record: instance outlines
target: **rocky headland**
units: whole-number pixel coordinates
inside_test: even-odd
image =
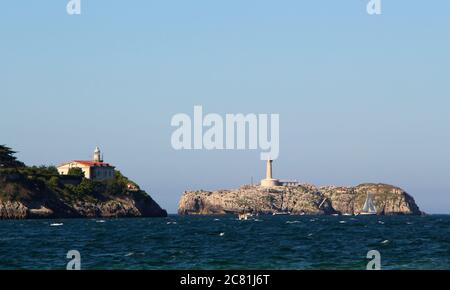
[[[127,180],[118,173],[116,179],[106,183],[92,181],[75,177],[52,176],[29,174],[16,172],[14,173],[0,173],[0,219],[25,219],[48,218],[92,218],[101,217],[105,218],[132,217],[164,217],[168,214],[145,192],[136,187],[131,190],[127,189]]]
[[[16,152],[4,145],[0,145],[0,219],[66,218],[125,217],[167,217],[167,212],[160,207],[145,191],[141,190],[137,184],[126,177],[118,170],[113,170],[107,179],[94,179],[86,178],[84,172],[79,168],[74,168],[66,174],[60,174],[55,166],[27,166],[14,156]],[[96,150],[99,159],[101,152]]]
[[[318,187],[306,184],[291,186],[279,186],[271,188],[247,185],[235,190],[203,191],[194,191],[184,192],[179,202],[178,213],[182,215],[214,215],[248,213],[262,214],[289,213],[295,215],[310,215],[357,214],[361,212],[368,193],[371,194],[379,215],[419,215],[423,214],[415,202],[413,197],[400,188],[392,185],[367,183],[352,187],[342,187],[334,186]]]

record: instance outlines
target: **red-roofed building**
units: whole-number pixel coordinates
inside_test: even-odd
[[[70,168],[79,168],[83,171],[85,178],[96,180],[106,180],[114,178],[114,167],[108,163],[103,162],[100,150],[97,146],[94,152],[93,160],[89,161],[90,160],[75,160],[68,162],[62,164],[57,167],[59,174],[64,175],[68,175]]]

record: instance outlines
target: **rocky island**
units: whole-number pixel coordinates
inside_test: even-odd
[[[304,184],[292,186],[281,186],[269,188],[247,185],[235,190],[203,191],[197,191],[185,192],[180,199],[178,210],[179,215],[211,215],[247,213],[263,214],[288,213],[295,215],[310,215],[357,214],[361,212],[368,193],[372,193],[377,209],[377,214],[384,215],[421,215],[422,213],[412,197],[400,188],[384,184],[372,184],[368,183],[352,187],[340,187],[334,186],[320,187]]]
[[[419,215],[423,214],[415,202],[413,197],[400,188],[390,185],[369,183],[351,187],[326,186],[322,187],[306,184],[301,184],[295,181],[281,181],[272,177],[272,161],[268,159],[266,170],[266,178],[261,181],[260,185],[247,185],[235,190],[203,191],[196,191],[184,192],[179,202],[178,213],[182,215],[207,215],[252,213],[257,214],[277,214],[310,215],[331,215],[335,214],[350,215],[356,215],[363,212],[363,207],[370,193],[376,208],[376,214],[383,215]]]
[[[167,217],[167,212],[160,207],[146,192],[140,189],[138,185],[124,176],[119,171],[114,170],[108,179],[88,179],[80,169],[75,167],[70,170],[69,174],[63,175],[54,166],[28,167],[18,160],[12,155],[16,152],[5,146],[0,146],[0,219],[64,218],[127,217]]]

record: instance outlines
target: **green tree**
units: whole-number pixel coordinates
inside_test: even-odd
[[[85,177],[84,173],[82,169],[78,167],[72,167],[74,168],[70,168],[68,172],[68,175],[77,176]]]
[[[0,168],[13,168],[22,167],[26,166],[22,162],[18,161],[14,154],[17,153],[10,148],[4,145],[0,145]]]
[[[54,176],[53,176],[49,179],[48,183],[49,187],[55,189],[53,188],[58,188],[59,184],[59,180],[58,177]]]
[[[39,166],[30,166],[23,170],[22,171],[28,174],[37,175],[37,174],[44,175],[59,175],[57,168],[54,166],[48,166],[43,165]]]

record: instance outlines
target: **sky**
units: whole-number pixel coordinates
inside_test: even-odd
[[[185,190],[234,188],[263,178],[265,167],[258,150],[192,151],[175,151],[171,145],[171,118],[178,113],[193,114],[194,105],[201,105],[206,113],[228,114],[275,113],[280,114],[280,157],[274,163],[274,176],[319,185],[355,185],[365,182],[381,182],[400,186],[414,197],[421,209],[429,213],[450,213],[450,5],[449,1],[382,0],[382,15],[367,15],[366,0],[327,1],[273,0],[137,0],[133,1],[81,0],[81,15],[67,15],[66,0],[3,1],[0,10],[0,143],[17,149],[19,159],[30,165],[52,165],[75,159],[90,159],[95,146],[100,146],[107,162],[111,163],[136,182],[170,213],[176,213],[178,199]]]

